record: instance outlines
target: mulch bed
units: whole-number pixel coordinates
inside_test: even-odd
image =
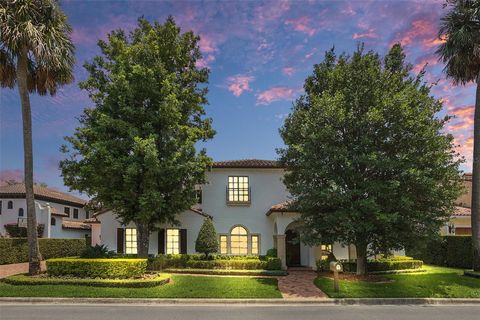
[[[339,276],[339,280],[358,281],[372,282],[381,283],[386,283],[393,282],[393,280],[382,276],[376,275],[364,275],[364,276],[353,274],[355,273],[340,273]],[[334,277],[333,273],[329,272],[321,272],[320,271],[319,276],[333,279]]]

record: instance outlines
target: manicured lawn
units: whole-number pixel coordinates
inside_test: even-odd
[[[161,286],[149,288],[108,288],[66,285],[41,285],[19,286],[0,283],[0,297],[104,297],[127,298],[282,298],[277,286],[277,280],[273,278],[220,277],[207,276],[209,277],[194,276],[172,275],[172,283]]]
[[[348,298],[405,298],[409,297],[428,298],[480,298],[480,279],[463,276],[463,269],[457,269],[432,266],[423,266],[428,272],[404,274],[384,275],[385,278],[393,280],[393,282],[381,283],[358,281],[350,281],[344,280],[340,281],[340,292],[336,294],[333,290],[333,280],[331,279],[320,277],[314,281],[317,286],[331,297]]]

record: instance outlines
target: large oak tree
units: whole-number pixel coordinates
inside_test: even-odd
[[[198,45],[199,38],[191,32],[182,33],[171,16],[164,24],[150,23],[143,18],[139,19],[137,28],[127,36],[121,29],[109,34],[108,41],[98,41],[102,53],[84,66],[90,75],[81,85],[88,92],[96,107],[84,111],[74,135],[66,139],[72,147],[63,150],[71,156],[60,163],[66,185],[86,193],[104,206],[112,209],[123,224],[135,223],[137,227],[138,256],[147,257],[149,236],[159,223],[176,223],[176,215],[190,207],[196,200],[194,185],[204,182],[205,172],[211,161],[204,149],[197,151],[195,146],[197,142],[212,138],[214,134],[210,119],[204,117],[209,69],[196,67],[201,55]]]
[[[355,243],[357,254],[357,274],[366,274],[366,260],[369,253],[383,253],[393,249],[399,249],[436,234],[451,214],[460,189],[461,181],[458,169],[461,160],[453,150],[452,136],[441,131],[449,118],[439,116],[438,112],[442,109],[442,103],[429,95],[430,87],[422,81],[423,73],[412,77],[401,46],[397,44],[393,46],[383,60],[374,52],[365,52],[361,46],[350,56],[343,54],[337,57],[333,49],[326,53],[324,61],[314,66],[313,74],[306,79],[304,86],[305,94],[298,99],[280,131],[286,147],[278,151],[287,169],[284,180],[293,197],[294,205],[301,213],[304,241],[312,244],[338,241],[344,244]]]

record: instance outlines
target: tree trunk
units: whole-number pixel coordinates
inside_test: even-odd
[[[38,244],[37,225],[34,199],[33,180],[33,164],[32,133],[31,110],[27,82],[27,76],[28,50],[24,48],[18,57],[17,70],[17,76],[18,86],[22,109],[23,129],[24,155],[24,175],[26,196],[27,216],[27,235],[29,250],[29,275],[35,275],[41,272],[40,265],[41,257]]]
[[[361,240],[363,241],[357,241],[356,246],[357,259],[357,263],[356,274],[359,275],[366,275],[367,271],[367,245],[366,241]]]
[[[474,136],[473,159],[472,182],[472,192],[471,215],[472,236],[473,250],[473,267],[474,271],[480,271],[480,76],[478,74],[476,84],[477,82],[476,97],[474,119]]]
[[[149,240],[150,231],[148,225],[143,223],[136,223],[137,229],[137,256],[140,258],[148,258]]]

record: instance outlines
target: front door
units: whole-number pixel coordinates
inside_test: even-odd
[[[287,230],[285,234],[286,235],[285,239],[286,243],[286,262],[287,266],[300,266],[301,264],[300,251],[300,243],[298,235],[299,234],[295,231],[291,230]]]

